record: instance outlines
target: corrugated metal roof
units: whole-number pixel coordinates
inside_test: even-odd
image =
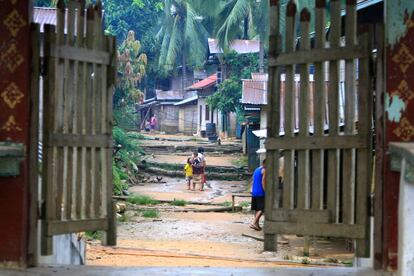
[[[180,101],[184,99],[184,93],[180,91],[171,91],[173,90],[166,91],[160,90],[156,90],[156,98],[158,101],[161,100]]]
[[[263,73],[252,73],[252,79],[244,79],[242,82],[242,98],[241,102],[244,104],[263,105],[267,104],[267,83],[268,75]]]
[[[189,98],[187,98],[181,101],[174,104],[176,106],[177,106],[189,103],[198,99],[198,96],[193,96]]]
[[[260,48],[260,44],[259,41],[253,40],[243,40],[235,39],[230,46],[230,49],[240,54],[253,53],[258,53]],[[211,54],[218,54],[223,53],[222,49],[219,47],[218,42],[216,39],[209,38],[208,41],[209,46],[209,50]]]
[[[217,80],[217,75],[215,74],[208,76],[207,78],[195,83],[186,89],[187,90],[199,90],[207,88],[212,86],[216,84]]]
[[[40,31],[44,33],[44,25],[48,24],[56,26],[57,22],[56,8],[35,7],[34,6],[33,13],[33,21],[34,23],[38,23],[40,26]],[[74,35],[76,35],[77,27],[77,21],[75,21]],[[65,22],[67,18],[67,11],[66,9],[65,18]],[[102,18],[104,15],[104,10],[102,10]],[[67,33],[66,26],[65,28],[65,33]],[[86,10],[85,13],[86,15]]]

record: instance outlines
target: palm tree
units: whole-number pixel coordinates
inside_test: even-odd
[[[218,16],[216,37],[220,46],[224,52],[227,52],[232,41],[237,38],[243,36],[244,39],[258,37],[260,42],[260,47],[259,56],[260,60],[259,65],[260,72],[264,72],[264,49],[265,41],[267,41],[268,35],[268,29],[269,25],[268,22],[269,4],[268,0],[229,0],[223,7]]]
[[[186,65],[199,66],[203,65],[206,55],[208,33],[202,23],[202,18],[196,8],[203,6],[199,1],[193,0],[164,0],[164,17],[162,26],[157,36],[161,41],[161,45],[159,61],[159,68],[166,72],[170,72],[181,62],[183,72],[182,89],[184,89],[186,78]]]

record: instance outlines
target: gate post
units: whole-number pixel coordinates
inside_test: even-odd
[[[30,39],[30,15],[31,1],[2,1],[0,12],[0,73],[1,77],[0,88],[0,141],[17,143],[24,147],[24,157],[19,166],[19,171],[16,176],[0,176],[0,219],[1,223],[0,231],[0,266],[22,267],[26,266],[35,253],[31,237],[32,237],[29,225],[29,212],[31,202],[29,200],[29,165],[28,160],[30,132],[29,128],[30,92],[30,50],[31,46]]]

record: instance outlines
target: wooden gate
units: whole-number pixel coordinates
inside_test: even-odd
[[[103,32],[101,4],[90,6],[85,11],[84,1],[68,1],[68,7],[62,0],[58,2],[57,15],[57,26],[45,25],[43,46],[44,64],[43,68],[44,90],[44,111],[42,185],[43,208],[42,213],[42,240],[41,247],[43,256],[52,253],[52,236],[60,234],[99,230],[106,230],[106,244],[115,246],[116,240],[114,209],[112,198],[112,99],[116,70],[116,43],[114,37],[105,36]]]
[[[271,0],[271,25],[269,73],[270,77],[268,141],[266,145],[268,174],[266,192],[265,250],[276,250],[276,234],[293,234],[309,236],[338,237],[356,239],[356,255],[361,257],[369,254],[369,234],[368,201],[371,184],[372,158],[371,144],[372,140],[372,95],[370,65],[370,36],[366,33],[357,38],[357,23],[356,0],[348,0],[345,11],[345,27],[341,26],[341,0],[330,0],[330,17],[329,40],[325,42],[326,16],[326,1],[316,0],[314,47],[311,47],[310,28],[311,13],[305,9],[300,12],[300,38],[296,39],[296,4],[292,0],[288,3],[286,17],[286,30],[279,29],[280,11],[279,1]],[[279,176],[279,163],[284,163],[284,180],[282,191],[276,188]],[[297,96],[294,89],[296,72],[300,75],[300,86]],[[285,95],[281,95],[281,74],[285,74]],[[310,89],[309,74],[313,71],[314,89]],[[345,88],[344,99],[340,99],[340,86]],[[280,34],[282,31],[286,32],[284,48]],[[277,199],[282,192],[282,205]],[[345,29],[345,39],[341,39],[343,29]],[[279,162],[282,157],[285,162]]]

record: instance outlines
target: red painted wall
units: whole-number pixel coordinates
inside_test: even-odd
[[[0,19],[0,141],[8,140],[26,144],[26,156],[28,151],[29,128],[30,50],[29,0],[25,1],[19,0],[0,0]],[[27,161],[21,166],[21,175],[17,177],[0,177],[0,262],[17,262],[21,265],[25,265],[28,236],[28,178]]]
[[[386,122],[385,126],[386,130],[386,145],[390,142],[403,141],[403,142],[414,141],[414,37],[414,13],[396,14],[391,5],[397,6],[402,4],[401,0],[397,3],[389,3],[388,9],[388,13],[395,15],[389,17],[388,28],[388,36],[393,31],[392,24],[401,24],[404,22],[406,32],[396,41],[389,42],[386,49],[387,66],[386,69],[386,95],[389,100],[386,104],[387,114]],[[390,170],[389,156],[385,156],[384,206],[384,267],[393,270],[397,269],[398,235],[398,207],[399,185],[400,174]],[[400,108],[404,105],[405,109]]]

